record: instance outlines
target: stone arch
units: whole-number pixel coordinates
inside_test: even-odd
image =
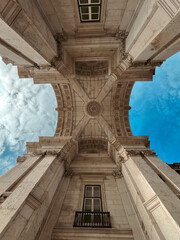
[[[116,86],[116,88],[114,98],[114,119],[116,134],[118,136],[133,136],[133,133],[132,133],[129,121],[129,112],[130,108],[129,104],[131,92],[134,84],[134,81],[124,82],[119,81]]]
[[[57,107],[56,109],[58,113],[58,118],[56,130],[54,136],[71,136],[74,125],[73,127],[74,110],[73,112],[74,107],[73,94],[71,89],[70,84],[66,83],[58,84],[60,83],[54,84],[53,82],[52,86],[56,96],[57,102]]]

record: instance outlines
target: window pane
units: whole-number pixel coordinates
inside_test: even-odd
[[[84,14],[85,13],[89,13],[89,8],[87,7],[81,7],[80,10],[81,8],[81,13]]]
[[[99,7],[92,7],[91,10],[92,13],[99,13]]]
[[[98,0],[91,0],[91,3],[94,4],[101,2]]]
[[[85,199],[85,204],[84,211],[92,211],[92,199]]]
[[[100,197],[100,187],[98,186],[94,186],[94,197]]]
[[[82,20],[89,20],[89,14],[83,14],[82,16]]]
[[[93,199],[94,201],[94,212],[100,212],[101,210],[101,206],[100,208],[101,203],[100,205],[100,199]]]
[[[99,18],[99,14],[92,14],[92,19],[94,20],[98,20]]]
[[[92,197],[92,186],[86,186],[85,198],[86,197]]]
[[[80,0],[80,4],[88,4],[88,0]]]

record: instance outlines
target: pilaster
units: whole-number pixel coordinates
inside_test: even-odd
[[[0,47],[0,54],[5,57],[9,59],[13,62],[18,65],[29,65],[33,66],[45,65],[49,65],[54,57],[57,56],[57,47],[56,42],[53,36],[41,15],[34,1],[20,1],[4,0],[0,7],[0,13],[2,18],[0,21],[1,40]]]
[[[0,215],[1,219],[0,232],[0,238],[4,240],[7,239],[35,239],[36,235],[43,224],[44,219],[47,215],[47,212],[51,205],[52,200],[63,177],[66,172],[70,171],[70,162],[76,154],[77,148],[76,143],[73,141],[66,142],[60,150],[52,149],[49,143],[49,150],[47,146],[47,141],[41,142],[41,147],[28,155],[27,160],[25,156],[18,159],[18,166],[15,165],[14,172],[12,168],[9,173],[1,177],[2,181],[6,183],[6,175],[8,178],[11,173],[13,177],[2,189],[1,199],[5,196],[4,200],[0,206]],[[42,146],[46,143],[46,149]],[[24,168],[20,167],[24,165]],[[6,194],[10,192],[10,194]]]
[[[174,50],[174,53],[178,51],[178,38],[179,30],[175,27],[177,23],[180,16],[180,2],[175,0],[155,0],[151,1],[144,1],[144,2],[135,21],[131,28],[126,40],[126,52],[130,54],[134,62],[135,61],[162,61],[168,58]],[[165,48],[170,50],[163,54],[164,48]]]
[[[166,181],[163,181],[160,175],[144,160],[142,156],[147,156],[147,158],[155,159],[156,157],[154,152],[149,150],[142,151],[132,150],[128,152],[130,156],[129,160],[122,164],[122,172],[127,185],[134,203],[139,213],[144,225],[145,230],[150,238],[151,239],[179,239],[180,234],[179,223],[180,216],[179,200],[172,188],[170,188]],[[175,171],[173,175],[176,175]]]

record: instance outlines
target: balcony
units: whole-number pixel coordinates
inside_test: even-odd
[[[83,227],[100,228],[111,228],[110,215],[110,213],[108,212],[88,212],[76,211],[75,215],[74,224],[73,226],[76,227]]]

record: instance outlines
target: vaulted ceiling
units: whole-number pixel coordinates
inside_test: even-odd
[[[107,142],[115,142],[117,138],[127,142],[124,138],[134,139],[129,122],[129,103],[131,91],[136,81],[151,81],[156,66],[160,66],[163,60],[179,50],[179,2],[174,0],[169,1],[161,0],[156,1],[130,0],[22,0],[15,1],[4,0],[0,6],[0,13],[2,17],[0,27],[1,34],[0,45],[0,53],[6,63],[10,62],[18,66],[18,73],[21,78],[33,77],[35,84],[48,83],[52,84],[57,100],[58,119],[55,137],[72,137],[79,141],[79,149],[82,153],[89,147],[90,151],[97,151],[97,149],[92,150],[93,146],[97,146],[102,151],[107,151]]]

